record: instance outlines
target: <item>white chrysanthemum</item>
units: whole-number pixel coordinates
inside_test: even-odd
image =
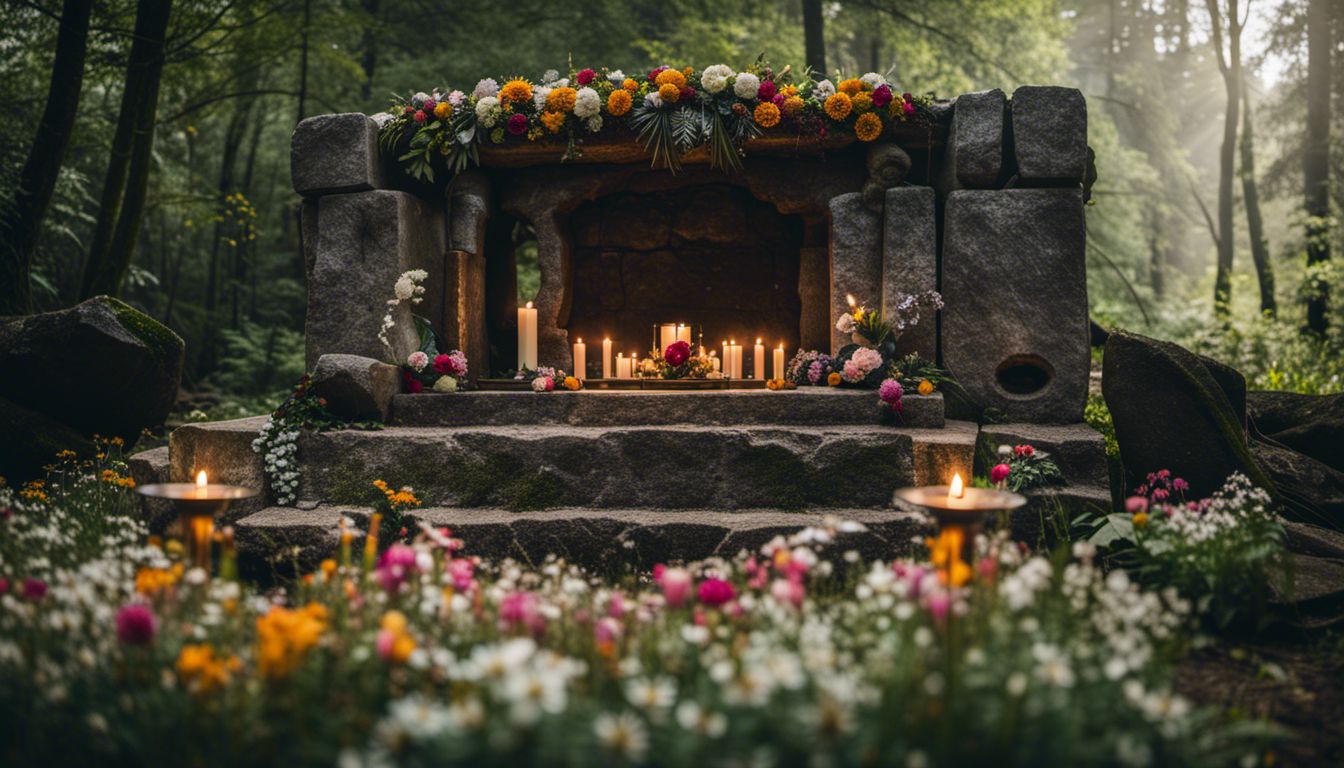
[[[541,75],[541,82],[548,84],[550,84],[559,79],[559,74],[557,70],[553,69],[548,69]]]
[[[479,100],[489,97],[497,97],[499,90],[499,84],[492,78],[486,78],[479,81],[476,85],[473,91],[473,97]]]
[[[478,121],[486,128],[492,127],[498,122],[499,112],[499,100],[493,96],[487,96],[478,100],[475,108]]]
[[[546,391],[546,378],[540,376],[532,380],[531,387],[535,392],[542,392]]]
[[[701,84],[706,91],[712,94],[719,94],[727,85],[728,79],[734,75],[733,69],[723,64],[716,64],[705,68],[701,74]]]
[[[593,89],[589,87],[578,89],[573,110],[574,115],[585,120],[598,114],[600,110],[602,102],[600,95]]]
[[[835,94],[836,90],[835,85],[828,79],[824,79],[814,85],[812,95],[818,99],[824,100],[830,96]]]
[[[411,299],[415,294],[415,284],[409,275],[403,274],[396,282],[394,288],[395,295],[398,300],[403,301]]]
[[[457,379],[452,376],[442,376],[434,382],[433,389],[435,392],[448,393],[457,391],[459,385]]]
[[[659,94],[656,91],[648,93],[645,97],[645,105],[655,108],[660,108],[663,106],[663,102]]]
[[[537,110],[545,110],[546,100],[552,88],[544,86],[538,86],[533,90],[534,100],[534,105]]]
[[[758,77],[751,73],[744,72],[737,74],[734,83],[734,92],[739,98],[746,99],[751,99],[756,97],[760,86],[760,81]]]
[[[861,81],[865,83],[870,89],[874,89],[881,85],[886,83],[885,79],[881,74],[874,72],[870,72],[865,74],[861,77]]]
[[[596,133],[602,129],[603,125],[603,119],[600,114],[588,118],[585,124],[586,127],[589,132]]]
[[[643,761],[649,746],[649,737],[647,729],[639,718],[630,713],[615,715],[603,713],[594,720],[594,732],[605,748],[627,761],[637,763]]]
[[[610,82],[616,85],[622,85],[626,77],[622,70],[617,69],[608,73],[607,77]]]

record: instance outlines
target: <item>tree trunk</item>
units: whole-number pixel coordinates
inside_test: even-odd
[[[1332,45],[1330,0],[1309,0],[1307,20],[1308,28],[1308,67],[1306,89],[1307,101],[1306,136],[1303,155],[1305,209],[1308,217],[1306,226],[1307,262],[1309,268],[1330,260],[1329,140],[1331,112],[1331,51]],[[1324,334],[1327,324],[1328,286],[1322,278],[1317,285],[1312,286],[1307,299],[1307,328],[1317,334]]]
[[[1233,227],[1234,203],[1233,193],[1242,74],[1240,55],[1241,20],[1239,19],[1238,0],[1228,0],[1227,29],[1228,51],[1223,50],[1223,24],[1217,0],[1206,0],[1211,20],[1212,42],[1220,71],[1224,80],[1226,100],[1222,144],[1220,148],[1217,215],[1218,228],[1216,276],[1214,290],[1214,309],[1217,316],[1225,319],[1230,310],[1231,275],[1234,253]]]
[[[118,121],[93,240],[85,267],[81,296],[85,298],[104,293],[112,295],[118,293],[133,251],[142,215],[150,168],[159,88],[164,60],[164,47],[171,0],[140,0]]]
[[[0,210],[0,315],[23,314],[32,311],[31,290],[31,266],[44,218],[54,193],[56,182],[72,133],[81,93],[92,0],[64,0],[48,95],[35,137],[20,175],[12,204]]]
[[[821,0],[802,0],[805,52],[806,65],[819,77],[825,78],[827,72],[825,56],[824,19]]]
[[[1260,290],[1260,307],[1263,314],[1273,316],[1277,311],[1274,274],[1267,241],[1265,236],[1255,175],[1252,103],[1244,81],[1242,95],[1243,99],[1242,128],[1240,144],[1241,175],[1243,195],[1252,255]]]
[[[304,119],[306,112],[306,107],[308,79],[309,37],[309,28],[311,16],[311,0],[304,0],[303,5],[302,25],[300,36],[300,61],[297,114],[296,125]]]
[[[361,86],[361,95],[367,109],[371,95],[372,85],[378,59],[378,14],[381,0],[362,0],[362,6],[366,16],[363,29],[361,47],[362,47],[361,64],[365,78]]]

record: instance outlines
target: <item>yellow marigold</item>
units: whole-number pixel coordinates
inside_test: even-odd
[[[864,90],[864,84],[862,80],[857,78],[852,78],[841,81],[837,87],[839,92],[852,96],[861,92]]]
[[[639,86],[638,82],[632,78],[626,78],[622,84],[622,89],[632,93],[638,90]]]
[[[236,657],[221,657],[216,655],[212,646],[208,644],[187,644],[182,647],[175,665],[179,678],[188,689],[197,694],[208,694],[224,686],[229,680],[232,672],[240,668],[240,663]]]
[[[803,98],[796,95],[785,98],[783,105],[783,113],[791,117],[795,117],[801,114],[805,106],[805,102]]]
[[[689,66],[682,69],[682,73],[686,78],[690,78],[694,73],[694,68]]]
[[[872,107],[872,98],[866,93],[860,93],[851,97],[854,112],[861,114],[870,111]]]
[[[838,121],[844,120],[850,113],[852,109],[852,102],[850,98],[847,94],[841,92],[834,94],[827,98],[824,104],[824,108],[827,115],[832,119]]]
[[[796,85],[790,84],[782,87],[778,92],[787,98],[798,94],[798,89]]]
[[[687,81],[685,76],[679,71],[672,69],[667,69],[658,74],[654,82],[660,87],[660,94],[662,89],[661,86],[669,84],[673,85],[679,90],[685,86]]]
[[[620,117],[627,113],[630,109],[632,104],[632,100],[629,90],[619,89],[612,91],[607,100],[607,110],[610,115],[614,117]]]
[[[446,101],[441,101],[436,104],[434,111],[435,117],[441,120],[449,118],[453,112],[453,105]]]
[[[680,97],[680,90],[675,84],[669,83],[659,84],[658,91],[659,95],[663,102],[669,104],[676,103]]]
[[[1142,528],[1146,526],[1149,520],[1149,515],[1145,512],[1137,512],[1132,517],[1132,524],[1137,528]]]
[[[553,89],[547,94],[546,101],[546,107],[548,111],[563,112],[561,113],[572,111],[576,102],[577,91],[569,87],[558,87]]]
[[[932,394],[935,388],[933,383],[927,379],[920,380],[917,391],[921,395],[926,396]]]
[[[564,124],[565,118],[565,114],[561,112],[545,111],[540,116],[541,121],[546,128],[551,133],[558,133]]]
[[[138,593],[152,597],[156,596],[173,586],[181,577],[183,570],[182,564],[178,563],[167,569],[146,567],[139,570],[135,578],[135,588]]]
[[[502,104],[508,104],[511,102],[526,102],[532,99],[533,92],[531,84],[522,79],[514,79],[507,82],[499,91],[499,98]]]
[[[834,387],[839,386],[842,380],[841,374],[837,372],[831,372],[827,378],[828,385]]]
[[[272,679],[282,679],[290,675],[302,662],[310,649],[318,643],[327,626],[327,611],[321,604],[311,603],[300,609],[290,609],[280,606],[272,607],[268,613],[256,620],[258,640],[257,657],[258,669],[263,676]]]
[[[579,379],[573,376],[569,376],[564,379],[562,383],[565,389],[572,391],[576,391],[580,389],[582,385]]]
[[[860,141],[869,142],[878,138],[881,134],[883,126],[881,120],[876,114],[870,113],[866,113],[859,116],[854,125],[855,134]]]
[[[754,111],[754,118],[756,123],[765,128],[772,128],[780,123],[781,115],[779,108],[771,102],[766,101],[757,105]]]

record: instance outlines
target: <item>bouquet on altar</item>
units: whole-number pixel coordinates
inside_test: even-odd
[[[576,377],[568,374],[562,369],[549,366],[539,366],[535,369],[525,367],[515,373],[514,380],[530,382],[531,388],[534,392],[542,393],[554,391],[558,388],[570,391],[576,391],[582,388],[582,381]]]
[[[652,349],[650,356],[641,362],[640,373],[646,376],[667,379],[708,379],[714,371],[712,354],[705,354],[702,347],[700,354],[694,354],[690,344],[684,340],[671,343],[664,350]]]

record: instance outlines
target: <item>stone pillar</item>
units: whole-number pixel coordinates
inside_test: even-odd
[[[851,338],[835,329],[834,321],[848,309],[847,295],[852,295],[857,302],[871,306],[879,304],[882,298],[882,214],[873,212],[864,205],[861,193],[855,192],[832,197],[829,205],[830,231],[830,301],[831,313],[828,322],[830,328],[831,354],[836,354],[843,347],[851,343]]]
[[[538,311],[538,364],[559,367],[569,372],[572,368],[572,357],[567,328],[569,307],[570,251],[567,234],[560,225],[554,208],[549,208],[531,220],[537,240],[540,284],[534,305]]]
[[[307,364],[310,370],[324,353],[354,354],[392,362],[377,336],[397,279],[404,270],[423,269],[429,272],[425,301],[413,308],[403,301],[394,312],[396,326],[391,334],[394,350],[403,356],[419,346],[411,313],[434,319],[443,316],[443,293],[433,289],[444,281],[445,223],[441,209],[409,193],[383,190],[323,196],[318,203],[318,234],[309,282],[305,335]]]
[[[886,191],[884,214],[882,283],[882,305],[884,315],[890,316],[901,294],[914,294],[937,289],[937,238],[934,189],[928,187],[898,187]],[[916,325],[906,330],[897,343],[898,355],[916,353],[928,361],[937,361],[937,316],[935,312],[926,312]]]
[[[1003,171],[1004,139],[1006,98],[1000,89],[959,95],[954,102],[952,119],[942,163],[936,178],[936,185],[941,195],[962,188],[992,188],[997,186]]]
[[[342,113],[315,116],[302,120],[293,132],[291,146],[291,168],[292,184],[296,192],[307,198],[323,195],[383,189],[388,186],[378,148],[378,123],[363,113]]]
[[[488,180],[479,169],[469,169],[454,178],[448,194],[448,252],[446,256],[444,287],[444,314],[442,320],[442,336],[448,345],[462,350],[468,356],[470,380],[489,375],[489,351],[486,314],[486,232],[493,206],[493,196]]]
[[[821,350],[829,348],[831,335],[830,328],[835,318],[827,316],[831,308],[829,265],[829,253],[827,247],[803,247],[800,251],[800,263],[798,285],[800,304],[799,337],[801,348],[805,350]]]
[[[1075,185],[1083,182],[1087,164],[1087,102],[1078,89],[1055,86],[1022,86],[1015,91],[1009,105],[1017,171],[1021,181],[1025,186]]]
[[[1081,190],[1075,187],[1051,189],[967,190],[950,193],[946,202],[941,286],[946,302],[942,324],[943,363],[978,403],[1001,410],[1010,420],[1037,422],[1075,422],[1081,420],[1088,389],[1090,359],[1085,264],[1085,228]]]

